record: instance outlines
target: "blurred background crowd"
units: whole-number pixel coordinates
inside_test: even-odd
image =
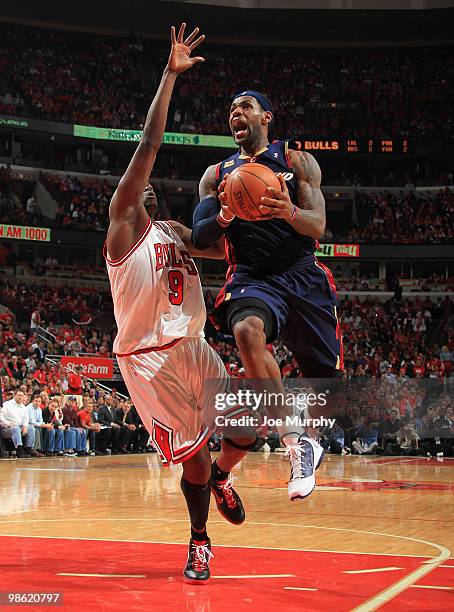
[[[256,47],[219,47],[211,44],[206,51],[214,70],[207,66],[183,75],[179,89],[172,103],[169,130],[177,132],[215,134],[228,134],[227,115],[231,96],[242,89],[255,88],[271,94],[277,117],[276,136],[301,135],[329,138],[333,135],[352,137],[391,137],[454,138],[454,124],[449,103],[453,99],[454,65],[451,48],[431,48],[307,50],[303,55],[299,50],[275,49],[269,54]],[[0,65],[2,76],[11,88],[0,111],[50,120],[109,127],[138,129],[144,121],[152,79],[166,60],[168,51],[166,45],[133,36],[129,39],[95,37],[88,34],[32,29],[6,24],[1,26]],[[336,104],[316,122],[317,105],[337,100]],[[309,117],[302,100],[314,107]]]

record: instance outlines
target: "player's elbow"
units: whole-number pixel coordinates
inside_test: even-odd
[[[205,233],[201,227],[194,226],[192,231],[191,238],[192,243],[197,250],[205,250],[210,247],[212,243],[209,238]]]
[[[161,141],[158,139],[153,137],[149,137],[145,135],[143,135],[139,145],[138,149],[147,155],[156,155],[161,145]]]

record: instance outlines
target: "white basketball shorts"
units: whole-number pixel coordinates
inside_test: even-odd
[[[215,407],[215,394],[227,392],[229,379],[223,363],[219,356],[203,338],[183,338],[169,345],[145,352],[117,358],[120,370],[132,400],[157,449],[164,464],[179,463],[193,456],[208,440],[214,428],[214,418],[218,413]],[[245,411],[238,407],[228,411],[229,416],[236,416]]]

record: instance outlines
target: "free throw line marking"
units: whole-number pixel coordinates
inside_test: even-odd
[[[360,574],[371,573],[382,572],[400,570],[404,569],[405,568],[391,566],[390,567],[378,568],[371,569],[355,570],[347,570],[342,573],[351,574]]]
[[[103,574],[81,573],[66,573],[62,572],[55,575],[59,576],[63,576],[84,577],[100,577],[105,578],[103,577],[112,578],[146,578],[146,575],[138,575],[116,574]]]
[[[284,587],[284,590],[289,590],[308,591],[318,591],[318,589],[314,588],[296,587]]]
[[[265,578],[271,578],[296,577],[296,575],[290,574],[279,574],[277,575],[225,575],[211,576],[211,578],[218,579],[244,579]]]
[[[454,587],[448,586],[444,586],[426,585],[411,585],[411,588],[433,589],[446,590],[454,590]]]

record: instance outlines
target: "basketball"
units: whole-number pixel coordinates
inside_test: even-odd
[[[263,215],[260,209],[261,197],[266,196],[266,190],[268,186],[276,189],[281,190],[281,185],[275,173],[269,168],[259,163],[246,163],[234,170],[227,179],[225,190],[227,202],[228,206],[236,216],[244,220],[254,221]]]

